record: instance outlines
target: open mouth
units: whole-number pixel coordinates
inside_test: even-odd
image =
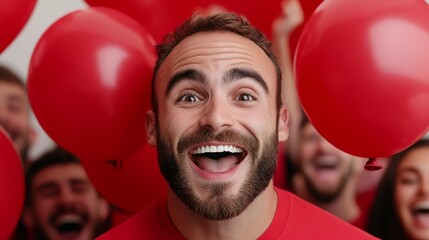
[[[212,173],[221,173],[226,172],[232,169],[242,162],[245,157],[246,157],[247,153],[244,149],[233,145],[203,145],[205,146],[200,146],[194,149],[190,152],[191,158],[194,164],[204,171]]]
[[[337,168],[337,164],[333,163],[319,163],[314,165],[316,170],[335,170]]]
[[[412,211],[413,215],[424,215],[429,217],[429,202],[422,202],[413,206]]]
[[[429,201],[423,201],[425,202],[420,202],[413,205],[411,209],[411,212],[414,218],[414,224],[419,227],[422,228],[428,229],[429,227]]]
[[[339,163],[335,158],[328,156],[320,156],[313,161],[313,165],[316,170],[318,171],[331,170],[331,171],[337,169]]]
[[[63,234],[75,234],[79,233],[82,229],[84,224],[80,217],[72,215],[67,215],[65,216],[59,217],[55,223],[56,230],[60,233]]]

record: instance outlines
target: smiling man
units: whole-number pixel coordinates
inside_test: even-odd
[[[322,239],[372,239],[367,234],[299,199],[290,193],[274,188],[272,178],[276,166],[278,141],[286,141],[288,134],[288,112],[281,104],[280,89],[281,75],[277,61],[270,48],[270,44],[260,32],[249,24],[247,20],[234,14],[229,13],[206,17],[194,16],[169,35],[158,48],[158,60],[154,70],[152,99],[153,111],[148,112],[147,121],[148,143],[157,146],[160,169],[170,186],[167,198],[148,207],[123,224],[103,235],[100,239],[299,239],[317,238]]]
[[[46,153],[30,164],[26,174],[27,196],[23,219],[25,225],[30,231],[29,235],[34,237],[39,240],[49,239],[50,240],[91,240],[109,228],[107,219],[109,215],[108,203],[98,194],[86,175],[83,167],[77,158],[71,154],[61,149],[55,149]]]
[[[35,132],[31,125],[30,112],[30,105],[27,94],[26,88],[23,81],[12,71],[4,66],[0,66],[0,124],[9,134],[19,152],[24,165],[28,164],[28,151],[35,139]]]
[[[364,229],[366,221],[367,212],[359,207],[356,197],[356,185],[359,175],[362,171],[365,159],[350,155],[342,151],[331,144],[321,136],[305,116],[303,117],[300,128],[299,140],[297,156],[293,161],[298,167],[298,172],[294,174],[292,184],[294,193],[300,197],[360,228]]]

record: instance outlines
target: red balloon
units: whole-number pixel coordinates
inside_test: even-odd
[[[423,1],[398,0],[394,1],[352,0],[332,0],[323,2],[309,19],[302,33],[296,54],[295,65],[298,92],[305,112],[318,131],[335,146],[351,154],[363,157],[385,157],[400,151],[418,140],[427,131],[429,124],[429,6]]]
[[[12,141],[4,129],[0,127],[0,213],[0,224],[1,228],[0,233],[0,239],[8,239],[11,235],[17,223],[21,213],[24,201],[24,173],[20,158],[16,149]]]
[[[282,12],[281,3],[282,0],[274,0],[256,1],[218,0],[200,0],[200,6],[207,7],[214,4],[219,5],[230,11],[245,15],[249,21],[259,29],[266,35],[271,38],[272,23],[275,18],[279,16]]]
[[[182,1],[172,0],[147,0],[143,1],[139,0],[84,0],[91,6],[103,6],[115,9],[127,14],[135,19],[154,37],[157,42],[160,42],[167,33],[174,30],[176,26],[187,18],[192,15],[193,9],[195,8],[197,0],[186,0]]]
[[[32,13],[37,0],[1,0],[0,3],[0,53],[11,43],[20,32],[25,25]]]
[[[159,170],[156,149],[147,145],[123,160],[106,162],[107,161],[83,161],[84,165],[89,177],[99,193],[103,196],[112,204],[120,208],[133,212],[137,212],[147,205],[166,195],[167,189],[167,184]]]
[[[93,159],[106,160],[123,158],[138,149],[146,143],[145,122],[146,111],[150,108],[151,77],[155,59],[154,42],[150,35],[133,19],[118,11],[106,8],[90,8],[73,12],[63,17],[56,22],[43,34],[34,51],[30,63],[28,81],[28,89],[30,101],[36,117],[45,131],[60,145],[66,149],[85,159]]]

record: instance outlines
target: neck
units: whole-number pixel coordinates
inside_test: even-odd
[[[328,202],[319,202],[311,198],[307,200],[319,207],[325,210],[349,223],[355,221],[360,215],[360,209],[357,203],[355,194],[354,181],[349,181],[349,182],[339,196],[332,201]]]
[[[169,215],[173,223],[182,235],[187,239],[257,239],[268,228],[274,217],[277,205],[277,195],[273,187],[272,179],[269,185],[241,214],[231,219],[225,220],[209,220],[197,215],[184,204],[170,189],[168,195],[167,202]]]

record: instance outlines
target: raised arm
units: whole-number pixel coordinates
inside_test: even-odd
[[[303,23],[304,19],[303,11],[298,0],[283,0],[282,3],[283,14],[281,16],[274,20],[272,29],[273,33],[273,46],[279,60],[283,76],[282,89],[282,101],[289,111],[289,129],[290,127],[289,139],[287,142],[287,148],[290,155],[294,158],[296,155],[298,143],[298,139],[299,127],[303,113],[301,107],[297,93],[293,68],[292,56],[289,44],[289,38],[294,30]]]

